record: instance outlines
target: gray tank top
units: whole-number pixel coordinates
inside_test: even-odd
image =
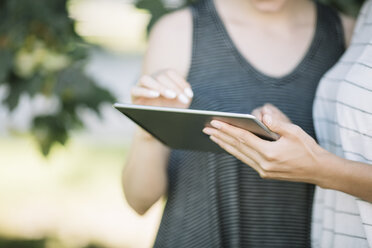
[[[312,204],[314,187],[308,184],[261,179],[255,171],[235,158],[231,155],[179,150],[175,150],[171,153],[168,170],[168,197],[160,227],[155,243],[155,247],[299,247],[310,247],[311,219]],[[311,136],[315,138],[312,116],[312,105],[317,84],[324,73],[334,64],[344,51],[344,42],[342,26],[338,14],[328,7],[317,3],[317,22],[315,34],[306,55],[294,70],[281,78],[273,78],[257,71],[240,53],[229,36],[226,29],[215,8],[213,0],[204,0],[191,7],[193,15],[193,45],[191,66],[188,77],[195,95],[190,108],[241,113],[250,113],[253,109],[266,103],[271,103],[277,106],[296,124],[300,126]]]

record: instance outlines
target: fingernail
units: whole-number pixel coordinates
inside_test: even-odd
[[[271,126],[272,122],[272,117],[269,115],[265,114],[263,117],[264,123],[268,125],[269,126]]]
[[[177,96],[176,92],[175,92],[171,90],[166,90],[164,93],[164,95],[166,98],[173,99]]]
[[[211,135],[213,133],[210,131],[213,131],[209,128],[204,128],[203,130],[203,134],[204,133],[208,135]]]
[[[194,94],[193,95],[193,91],[189,88],[186,88],[184,91],[184,92],[186,95],[187,96],[190,98],[192,98]]]
[[[178,98],[181,102],[185,104],[189,103],[189,98],[187,98],[184,94],[180,94],[178,97]]]
[[[159,97],[160,95],[160,93],[156,91],[149,91],[148,93],[148,97],[155,98]]]
[[[218,121],[214,120],[211,122],[212,127],[216,128],[217,129],[221,129],[222,128],[222,124]]]

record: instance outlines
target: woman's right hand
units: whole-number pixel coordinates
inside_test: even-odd
[[[138,84],[131,89],[132,104],[146,105],[166,107],[183,108],[187,108],[190,106],[193,96],[193,92],[189,83],[181,76],[173,70],[165,70],[151,76],[147,75],[141,77]]]

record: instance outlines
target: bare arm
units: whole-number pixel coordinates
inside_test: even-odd
[[[127,163],[123,172],[123,184],[125,196],[130,206],[139,214],[145,214],[148,209],[162,196],[165,194],[167,186],[166,168],[167,160],[169,153],[169,149],[164,146],[159,142],[143,131],[138,129],[135,135]]]
[[[319,158],[319,164],[318,166],[324,170],[320,175],[317,183],[320,187],[325,188],[341,191],[368,201],[372,203],[372,165],[364,163],[358,162],[353,161],[341,158],[335,155],[328,152],[325,152],[323,156]]]
[[[187,108],[191,102],[192,92],[188,83],[183,79],[187,74],[189,65],[191,50],[191,16],[188,10],[181,10],[164,17],[154,28],[150,36],[148,50],[145,57],[143,68],[143,76],[132,90],[132,95],[133,103],[138,104]],[[168,148],[163,145],[142,129],[138,128],[135,134],[128,160],[123,172],[123,186],[126,199],[130,206],[138,213],[142,215],[157,201],[166,193],[167,187],[167,163],[170,152]]]

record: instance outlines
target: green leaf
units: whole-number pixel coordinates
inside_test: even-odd
[[[68,137],[68,132],[66,127],[66,123],[61,122],[61,115],[45,115],[36,117],[33,121],[33,125],[32,132],[36,140],[40,147],[42,152],[45,156],[49,154],[51,147],[56,143],[65,144]]]
[[[5,50],[0,50],[0,85],[4,83],[7,79],[10,72],[12,68],[13,60],[13,55],[11,51],[7,50],[3,49]]]
[[[97,113],[99,112],[99,106],[102,102],[106,102],[113,103],[115,99],[110,92],[102,88],[95,84],[93,80],[86,75],[79,66],[74,66],[66,69],[61,72],[58,77],[54,90],[54,94],[61,96],[62,102],[67,105],[74,105],[74,109],[69,109],[74,112],[79,107],[85,107]]]
[[[8,87],[8,94],[3,101],[10,111],[12,111],[18,106],[19,100],[22,94],[26,92],[25,90],[27,86],[24,81],[13,73],[9,73],[9,82],[7,83]]]

